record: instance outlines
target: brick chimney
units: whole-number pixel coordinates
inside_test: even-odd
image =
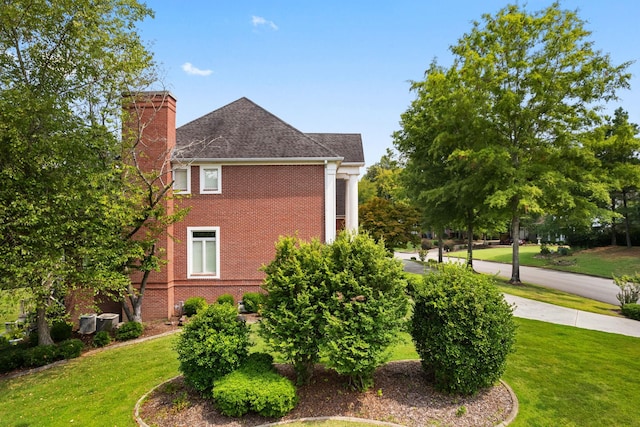
[[[156,171],[162,176],[166,175],[170,183],[170,158],[176,143],[176,100],[169,91],[151,91],[149,92],[142,92],[128,97],[128,102],[125,108],[125,125],[123,131],[123,139],[136,145],[135,150],[140,167],[145,171]]]
[[[169,91],[148,91],[125,96],[123,126],[123,143],[126,150],[135,154],[135,161],[140,169],[156,178],[155,187],[160,188],[172,183],[171,166],[171,156],[176,144],[176,99]],[[152,272],[146,288],[142,311],[143,317],[172,317],[174,310],[173,288],[174,284],[173,239],[173,225],[169,225],[157,245],[166,253],[158,252],[167,262],[159,272]],[[174,201],[170,190],[163,200],[168,216],[174,212]],[[132,279],[134,283],[140,283],[141,275],[134,275]],[[134,157],[129,156],[133,162]]]

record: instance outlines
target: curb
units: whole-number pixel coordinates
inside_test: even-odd
[[[511,411],[505,420],[495,427],[502,427],[507,426],[515,420],[519,411],[519,402],[515,393],[509,385],[504,381],[500,378],[500,383],[503,385],[510,395],[512,400],[512,406]]]
[[[5,380],[9,380],[36,373],[47,370],[54,367],[61,366],[67,364],[69,361],[74,359],[63,359],[65,360],[60,360],[49,364],[38,367],[11,373],[7,374],[3,376],[0,376],[0,380],[4,381]]]
[[[143,421],[140,417],[140,409],[142,405],[148,396],[157,389],[167,383],[173,380],[182,376],[182,374],[168,379],[160,383],[148,391],[142,396],[139,398],[134,407],[134,411],[133,415],[134,419],[139,426],[144,427],[151,427]]]
[[[153,335],[141,338],[119,342],[100,348],[93,349],[84,353],[79,357],[89,356],[99,352],[106,351],[144,342],[158,338],[160,338],[177,333],[182,331],[182,329],[176,329],[174,330],[168,331],[161,334]]]
[[[327,421],[327,420],[363,423],[374,425],[386,426],[393,427],[406,427],[405,425],[388,422],[373,420],[362,418],[351,417],[333,416],[326,416],[324,417],[310,417],[278,422],[258,425],[254,427],[267,427],[290,424],[300,422]]]

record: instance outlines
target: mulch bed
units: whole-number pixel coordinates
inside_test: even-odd
[[[455,396],[438,393],[423,375],[419,360],[388,363],[376,371],[374,387],[365,393],[356,392],[346,387],[344,378],[331,371],[318,366],[311,384],[298,388],[299,403],[287,416],[275,420],[252,414],[237,419],[224,416],[218,412],[210,399],[205,399],[185,384],[181,376],[162,385],[149,395],[141,407],[140,416],[147,424],[159,427],[186,426],[250,427],[267,423],[313,417],[342,416],[390,422],[408,426],[438,425],[443,426],[493,426],[507,420],[516,404],[508,388],[502,384],[480,392],[474,396]],[[278,365],[278,371],[291,379],[295,377],[290,365]]]

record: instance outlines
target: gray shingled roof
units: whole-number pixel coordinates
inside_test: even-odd
[[[176,129],[176,151],[173,158],[182,159],[258,159],[297,158],[334,159],[343,158],[346,162],[359,161],[364,162],[360,134],[304,134],[248,99],[244,97]]]
[[[361,134],[331,133],[307,133],[305,134],[332,150],[340,154],[340,156],[344,158],[343,162],[350,163],[364,163],[364,156]]]

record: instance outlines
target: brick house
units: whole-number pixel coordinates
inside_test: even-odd
[[[160,272],[153,274],[147,286],[143,307],[143,318],[147,320],[170,317],[184,300],[193,296],[204,296],[210,303],[223,293],[232,294],[237,302],[245,292],[258,291],[265,274],[258,269],[275,257],[275,243],[280,236],[297,234],[302,239],[318,238],[322,241],[331,241],[339,228],[358,229],[358,176],[364,161],[362,142],[360,134],[303,133],[246,98],[242,98],[175,129],[176,100],[169,92],[148,92],[132,106],[141,122],[145,144],[144,168],[166,168],[167,179],[173,179],[173,193],[185,196],[166,202],[169,212],[177,205],[191,207],[184,220],[171,226],[161,244],[165,248],[168,262]]]

